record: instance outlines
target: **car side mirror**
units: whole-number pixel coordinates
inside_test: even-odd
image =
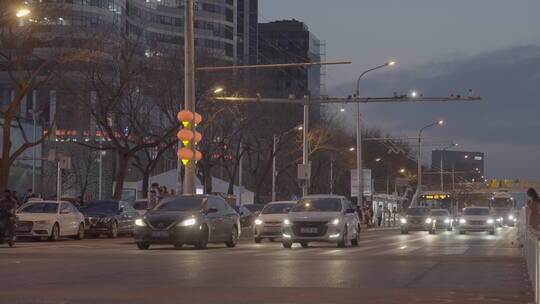
[[[218,209],[214,207],[211,207],[207,209],[206,212],[208,214],[213,213],[217,213],[218,211]]]
[[[355,213],[356,212],[355,209],[349,208],[351,209],[347,209],[346,212],[347,213]]]
[[[71,212],[67,209],[62,209],[60,212],[60,214],[68,214]]]
[[[120,214],[124,212],[124,208],[119,208],[118,210],[118,214]]]

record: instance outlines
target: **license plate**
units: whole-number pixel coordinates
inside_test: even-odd
[[[267,229],[267,231],[272,232],[279,232],[281,231],[281,227],[270,227],[265,229]]]
[[[301,228],[301,233],[318,233],[318,229],[314,227],[304,227],[306,228]]]
[[[19,227],[18,226],[17,231],[22,232],[28,232],[30,231],[30,227],[28,226],[21,226],[23,227]]]
[[[168,238],[169,236],[169,235],[168,231],[152,231],[152,237],[157,238]]]

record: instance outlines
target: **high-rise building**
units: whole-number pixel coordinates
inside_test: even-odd
[[[321,57],[320,54],[320,43],[316,36],[310,32],[308,26],[302,22],[295,20],[284,20],[265,23],[259,23],[259,64],[277,64],[307,62],[319,62]],[[320,95],[321,69],[317,66],[313,66],[308,68],[302,67],[270,70],[260,74],[267,75],[269,82],[265,81],[266,87],[262,91],[265,96],[278,97],[284,98],[292,94],[301,99],[305,94],[318,99]]]
[[[237,61],[239,65],[255,65],[258,61],[258,0],[237,0],[237,27],[236,25],[237,33]]]
[[[456,176],[462,177],[467,181],[481,181],[485,174],[485,156],[483,152],[447,151],[449,150],[434,150],[432,153],[432,171],[440,171],[441,165],[441,159],[443,171],[450,172],[460,172]]]

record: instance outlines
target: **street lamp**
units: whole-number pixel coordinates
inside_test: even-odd
[[[362,150],[361,146],[362,142],[362,128],[361,121],[360,94],[360,82],[363,76],[368,73],[388,66],[396,66],[396,61],[390,61],[383,64],[367,70],[360,74],[357,81],[356,94],[356,98],[358,99],[357,106],[357,132],[356,136],[357,144],[356,142],[357,160],[357,166],[358,194],[358,203],[359,205],[363,204],[363,191],[362,168]]]
[[[444,124],[444,120],[440,120],[435,122],[434,122],[425,126],[420,129],[418,136],[418,161],[417,159],[418,165],[417,188],[418,195],[421,195],[422,187],[422,165],[421,140],[422,132],[426,129],[435,126],[439,126]]]
[[[23,18],[29,15],[32,12],[28,9],[26,8],[23,8],[19,9],[16,13],[16,17],[21,18]]]
[[[302,131],[303,129],[303,125],[299,125],[285,132],[278,137],[276,134],[273,134],[273,138],[272,163],[272,188],[271,193],[272,201],[276,201],[276,180],[277,174],[276,170],[277,154],[277,145],[279,142],[280,137],[284,136],[294,131]]]
[[[224,88],[222,87],[218,87],[214,89],[213,92],[214,94],[218,94],[224,91]]]

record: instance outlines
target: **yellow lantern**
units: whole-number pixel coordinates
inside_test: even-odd
[[[192,112],[187,110],[183,110],[179,112],[178,111],[177,118],[184,126],[185,127],[189,126],[189,125],[193,120],[194,117]]]

